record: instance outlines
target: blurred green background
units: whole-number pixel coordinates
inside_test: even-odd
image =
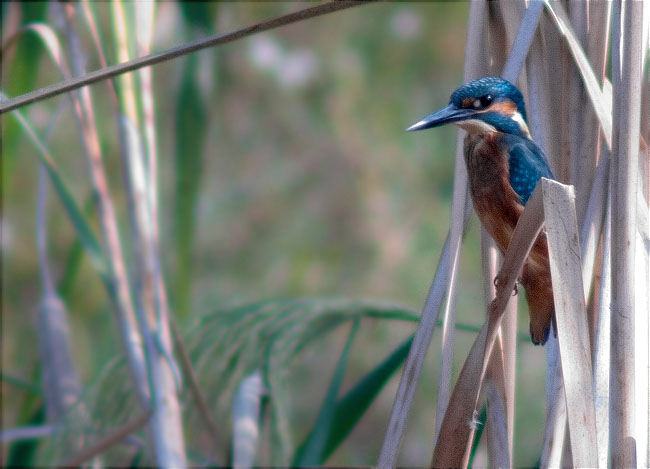
[[[449,94],[461,82],[468,4],[456,2],[416,2],[367,5],[313,19],[154,66],[153,73],[159,165],[161,259],[170,302],[181,328],[222,304],[275,297],[312,296],[389,300],[419,310],[424,302],[449,225],[456,129],[448,127],[411,135],[403,130],[411,123],[447,102]],[[40,292],[35,240],[37,160],[34,148],[9,116],[2,117],[2,372],[30,383],[39,384],[38,348],[34,324]],[[51,264],[70,313],[73,351],[85,386],[95,381],[104,365],[122,352],[105,290],[88,259],[82,254],[74,271],[75,234],[55,195],[50,191],[48,238]],[[305,6],[295,2],[253,2],[192,3],[160,2],[156,13],[153,52],[216,32],[224,32]],[[297,359],[290,373],[292,431],[298,443],[312,426],[349,330],[346,326],[307,349]],[[522,342],[518,351],[515,465],[531,466],[541,450],[544,403],[544,350]],[[417,466],[428,463],[432,448],[440,331],[436,330],[404,441],[400,465]],[[327,462],[331,465],[375,465],[398,382],[396,374],[349,437]],[[111,193],[117,209],[126,260],[132,259],[115,117],[105,83],[91,85]],[[364,320],[354,345],[343,386],[344,392],[415,330],[415,324]],[[10,97],[60,80],[60,75],[36,40],[24,37],[10,55],[3,56],[2,89]],[[80,207],[90,199],[86,165],[70,105],[64,105],[48,146]],[[477,222],[474,218],[463,248],[457,305],[459,322],[480,326],[484,315]],[[35,395],[2,379],[2,429],[25,425],[37,406]],[[18,24],[34,21],[51,22],[47,4],[2,3],[3,39]],[[56,97],[23,109],[41,136],[66,97]],[[108,2],[95,4],[109,63],[115,63]],[[458,331],[455,342],[454,377],[459,372],[474,335]],[[78,27],[90,71],[101,67],[87,29],[80,18]],[[519,330],[528,331],[526,306],[520,309]]]

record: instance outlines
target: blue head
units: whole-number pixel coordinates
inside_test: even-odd
[[[501,78],[495,77],[486,77],[466,83],[452,93],[449,105],[427,116],[408,128],[408,131],[422,130],[450,123],[454,123],[471,133],[479,133],[500,132],[530,138],[529,131],[526,122],[526,113],[525,106],[521,92],[511,83]]]

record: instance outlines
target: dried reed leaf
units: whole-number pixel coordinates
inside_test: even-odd
[[[473,431],[471,424],[477,405],[482,382],[504,310],[510,299],[517,277],[530,250],[542,227],[543,215],[540,184],[538,184],[516,226],[508,249],[505,254],[502,267],[498,276],[497,295],[488,308],[488,317],[473,345],[464,364],[451,396],[450,402],[444,417],[439,437],[436,444],[432,460],[432,467],[459,467],[467,464]]]
[[[421,370],[437,319],[439,310],[444,296],[449,276],[450,243],[448,234],[445,242],[421,318],[402,373],[397,393],[392,409],[377,465],[382,468],[390,468],[395,466],[402,437]]]
[[[509,416],[506,407],[507,401],[504,377],[505,373],[504,366],[502,341],[497,338],[487,368],[482,392],[485,396],[487,409],[485,426],[486,427],[489,459],[492,467],[508,468],[512,466],[509,424]]]
[[[488,407],[487,425],[492,425],[491,420],[499,421],[504,420],[506,424],[507,438],[507,451],[511,462],[513,458],[515,393],[517,330],[517,299],[513,297],[507,305],[501,325],[501,335],[497,342],[499,346],[498,359],[504,363],[498,366],[490,364],[488,371],[491,375],[491,380],[500,384],[504,389],[504,405],[498,406],[493,405]],[[497,274],[497,263],[500,263],[501,255],[497,250],[496,243],[482,226],[481,231],[481,238],[483,277],[483,287],[487,306],[495,296],[496,290],[493,280]],[[488,448],[494,448],[490,441],[488,441]],[[488,432],[488,439],[493,438],[492,433]],[[491,361],[495,359],[496,352],[494,352]],[[490,458],[495,461],[495,454]],[[497,371],[502,376],[496,376]]]
[[[70,73],[66,58],[62,51],[59,39],[55,31],[48,25],[41,23],[33,23],[24,26],[7,38],[2,45],[2,52],[3,56],[7,53],[10,48],[14,46],[17,40],[26,32],[32,32],[38,36],[42,41],[46,49],[61,72],[64,79],[70,78]]]
[[[593,376],[588,328],[582,283],[580,252],[574,202],[575,198],[572,188],[553,181],[542,180],[542,188],[544,192],[544,212],[548,243],[550,265],[553,282],[553,291],[558,338],[571,445],[574,465],[578,467],[597,467],[597,442],[594,411]]]
[[[542,16],[542,28],[543,34],[540,35],[540,54],[535,59],[541,62],[536,65],[537,69],[542,69],[540,84],[543,93],[539,100],[539,108],[542,112],[539,117],[546,132],[543,142],[550,166],[556,180],[565,182],[569,180],[568,110],[565,104],[567,100],[567,70],[570,65],[569,53],[557,29],[547,14]],[[553,71],[548,70],[548,63],[554,63]]]
[[[512,48],[502,74],[503,78],[515,84],[522,69],[530,47],[533,41],[543,6],[543,1],[539,0],[533,0],[529,4],[524,14],[518,27],[516,36],[512,42]],[[515,25],[515,20],[521,16],[519,12],[516,12],[516,3],[505,2],[501,4],[504,15],[515,15],[504,17],[509,38],[512,34],[512,30]]]
[[[437,439],[450,396],[451,382],[451,370],[453,354],[453,338],[455,327],[455,303],[457,292],[456,285],[457,281],[462,239],[465,226],[465,219],[464,215],[470,203],[468,190],[467,173],[463,153],[463,140],[466,132],[458,129],[456,145],[450,233],[449,234],[451,254],[449,260],[449,278],[443,323],[443,332],[441,356],[441,363],[439,375],[434,436],[434,444]],[[476,2],[470,6],[464,68],[464,81],[478,78],[484,74],[485,55],[482,48],[478,46],[482,40],[486,5]]]
[[[545,346],[547,367],[546,372],[546,418],[544,432],[544,439],[540,461],[542,468],[557,467],[562,466],[562,456],[564,448],[566,424],[567,420],[565,395],[563,391],[563,379],[561,367],[558,340],[552,333]]]
[[[574,32],[565,10],[560,2],[545,0],[546,7],[558,30],[565,39],[578,68],[591,103],[602,127],[607,144],[611,147],[612,137],[612,114],[607,112],[607,105],[595,74],[581,46],[579,41]]]

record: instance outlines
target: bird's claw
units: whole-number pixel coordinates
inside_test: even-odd
[[[518,283],[522,282],[521,281],[521,279],[517,279],[517,282],[515,282],[512,296],[516,296],[518,293]],[[499,277],[497,274],[493,280],[493,284],[495,288],[498,288],[499,281]]]

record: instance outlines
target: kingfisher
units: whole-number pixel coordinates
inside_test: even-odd
[[[523,94],[511,83],[499,77],[485,77],[464,84],[454,91],[447,106],[434,112],[408,127],[407,131],[424,130],[453,122],[467,132],[464,142],[464,154],[471,197],[476,212],[482,224],[495,241],[502,253],[506,251],[521,213],[540,178],[554,179],[545,154],[533,140],[528,128]],[[542,346],[547,341],[554,312],[554,306],[546,235],[543,230],[536,240],[522,268],[520,283],[525,288],[530,317],[530,331],[532,343]]]

